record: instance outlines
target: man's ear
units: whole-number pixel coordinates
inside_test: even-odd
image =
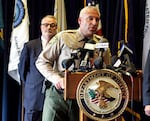
[[[78,21],[79,26],[81,23],[81,18],[79,16]]]

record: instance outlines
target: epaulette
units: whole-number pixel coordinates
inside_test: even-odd
[[[95,34],[93,36],[93,40],[97,42],[96,43],[100,41],[101,41],[102,38],[103,37]]]
[[[93,36],[95,40],[95,41],[102,42],[108,42],[108,40],[102,36],[101,36],[94,34]]]
[[[96,34],[94,34],[93,37],[100,40],[101,38],[102,40],[103,36],[100,36]]]

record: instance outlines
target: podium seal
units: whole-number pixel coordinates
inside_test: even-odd
[[[76,93],[76,96],[79,107],[83,112],[86,116],[94,120],[112,120],[116,118],[121,115],[124,111],[128,103],[129,97],[129,93],[128,88],[122,77],[117,73],[111,70],[107,69],[102,69],[100,70],[95,70],[88,73],[82,78],[78,85]]]

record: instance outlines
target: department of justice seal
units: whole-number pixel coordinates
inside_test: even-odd
[[[103,69],[99,70],[95,70],[90,72],[83,77],[78,85],[76,93],[76,96],[78,104],[81,110],[83,110],[84,114],[90,118],[96,120],[112,120],[116,118],[122,114],[126,107],[128,103],[129,97],[129,93],[128,88],[126,84],[122,78],[115,72],[111,70],[107,69]]]

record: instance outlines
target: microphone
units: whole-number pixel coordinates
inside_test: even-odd
[[[122,69],[122,67],[120,67],[116,68],[111,65],[107,65],[107,67],[106,68],[114,71],[118,73],[119,72],[124,75],[130,76],[131,74],[128,72]]]
[[[130,63],[129,54],[133,54],[132,50],[127,47],[123,42],[122,45],[122,46],[118,55],[119,56],[114,55],[112,58],[112,64],[114,67],[118,67],[122,64],[127,65],[127,62],[130,66]]]
[[[129,55],[133,54],[132,50],[128,48],[125,44],[123,44],[120,50],[120,52],[118,56],[118,58],[115,54],[112,58],[112,65],[114,69],[115,67],[115,71],[120,72],[125,75],[130,76],[131,74],[135,74],[136,72],[135,66],[134,65],[130,60],[130,59]]]
[[[103,67],[103,52],[106,51],[104,50],[108,48],[109,44],[107,39],[105,38],[103,38],[103,40],[102,38],[98,44],[97,42],[95,48],[97,48],[99,52],[99,56],[94,60],[94,65],[96,69],[102,69]]]
[[[100,49],[99,55],[94,61],[94,65],[96,69],[102,69],[103,67],[103,59],[102,54],[103,56],[104,49]]]
[[[74,50],[71,54],[71,58],[67,59],[64,59],[62,62],[62,67],[66,69],[67,69],[73,64],[75,64],[74,60],[77,59],[79,59],[81,54],[80,51],[80,49],[76,49],[78,50]],[[74,65],[74,67],[75,67],[75,66]]]
[[[112,64],[113,66],[117,68],[117,67],[122,66],[123,66],[123,65],[120,58],[119,58],[113,63]]]
[[[62,61],[62,67],[66,69],[68,69],[74,62],[74,61],[71,57],[70,59],[66,59]]]
[[[126,71],[131,73],[132,74],[136,75],[134,74],[136,74],[136,70],[135,65],[131,62],[130,57],[131,54],[133,54],[133,51],[124,44],[123,43],[121,50],[119,54],[119,58],[120,57],[122,56],[123,60],[122,62],[125,66],[126,64]]]
[[[118,60],[118,56],[117,55],[113,55],[111,59],[112,66],[113,64],[114,66],[117,60]]]
[[[93,57],[93,52],[95,48],[95,41],[93,40],[88,40],[87,43],[86,42],[83,49],[84,51],[82,52],[86,52],[84,57],[80,64],[80,67],[79,67],[81,71],[87,71],[92,68],[91,67],[89,60],[90,57]]]
[[[131,61],[130,64],[131,65],[127,65],[126,70],[126,71],[130,73],[134,76],[136,76],[137,75],[135,66]]]

